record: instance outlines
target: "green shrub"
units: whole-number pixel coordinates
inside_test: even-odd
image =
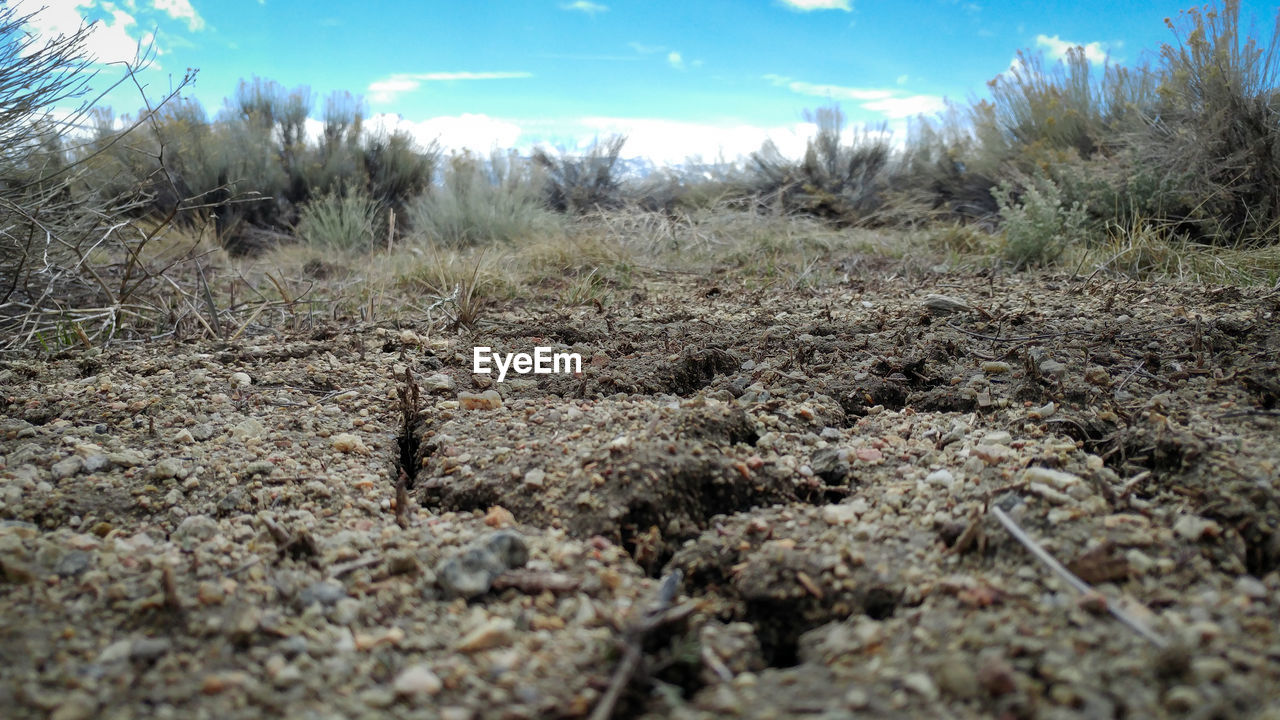
[[[1021,184],[1022,191],[1016,196],[1011,183],[1002,183],[994,192],[999,208],[1005,239],[1003,249],[1004,258],[1018,267],[1047,264],[1058,258],[1069,244],[1085,239],[1088,219],[1084,210],[1077,202],[1065,207],[1060,188],[1051,180],[1042,176]]]
[[[373,249],[380,204],[359,188],[345,191],[332,191],[308,202],[302,206],[296,234],[307,244],[346,252],[361,252]]]
[[[417,235],[430,243],[452,247],[460,247],[494,242],[505,243],[556,232],[560,221],[543,206],[542,178],[535,167],[512,154],[495,153],[486,161],[469,153],[452,156],[446,167],[441,186],[435,187],[410,203],[407,210],[409,222]]]

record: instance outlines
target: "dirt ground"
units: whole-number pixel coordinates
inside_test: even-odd
[[[13,718],[503,718],[598,717],[1280,718],[1280,320],[1280,293],[1025,274],[868,275],[822,289],[753,288],[728,276],[639,279],[606,305],[569,308],[532,299],[489,308],[474,331],[343,323],[225,343],[171,343],[0,361],[0,706]],[[472,376],[473,347],[525,353],[540,345],[582,356],[581,374]],[[1001,517],[1090,586],[1081,594],[1016,539]]]

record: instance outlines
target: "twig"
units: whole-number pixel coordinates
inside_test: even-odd
[[[1026,533],[998,505],[991,505],[991,512],[1008,532],[1037,558],[1075,590],[1082,594],[1099,594],[1093,588],[1067,569]],[[1126,612],[1108,600],[1105,606],[1112,616],[1159,648],[1167,648],[1168,642],[1135,617]]]
[[[643,640],[648,633],[666,623],[687,615],[692,609],[691,605],[682,615],[680,607],[669,613],[684,574],[678,569],[664,577],[655,601],[638,620],[631,622],[623,631],[624,652],[623,656],[615,670],[608,688],[593,711],[589,720],[607,720],[612,717],[618,701],[641,663]]]

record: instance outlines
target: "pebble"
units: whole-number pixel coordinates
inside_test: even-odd
[[[1080,477],[1069,473],[1039,466],[1033,466],[1025,469],[1022,474],[1021,481],[1046,485],[1058,490],[1065,491],[1084,482]]]
[[[332,447],[338,452],[359,454],[364,455],[370,455],[371,451],[365,444],[361,438],[351,433],[343,433],[336,434],[331,441]]]
[[[924,304],[928,309],[936,314],[946,314],[970,310],[969,304],[964,300],[957,297],[939,294],[930,294],[925,297]]]
[[[525,473],[523,479],[524,484],[530,487],[537,488],[543,487],[546,474],[541,468],[533,468]]]
[[[1193,515],[1185,514],[1180,516],[1174,524],[1173,529],[1178,536],[1193,542],[1198,541],[1207,535],[1211,537],[1215,537],[1220,534],[1221,530],[1217,522]]]
[[[949,488],[953,487],[956,481],[954,475],[948,470],[944,469],[940,469],[930,473],[925,479],[927,483],[938,487]]]
[[[1240,575],[1235,582],[1235,590],[1246,597],[1252,600],[1265,600],[1268,595],[1268,589],[1261,581],[1254,577],[1249,575]]]
[[[511,642],[515,626],[514,621],[508,618],[490,618],[478,627],[466,634],[454,648],[461,652],[476,652],[506,645]]]
[[[485,410],[501,408],[503,405],[503,400],[500,394],[494,390],[486,390],[481,393],[471,393],[466,391],[462,391],[458,393],[457,399],[461,408],[468,410]]]
[[[347,596],[346,590],[342,583],[331,580],[321,580],[310,585],[299,593],[299,604],[304,609],[316,603],[326,606],[332,606]]]
[[[944,692],[955,697],[967,699],[979,696],[981,689],[977,674],[970,659],[962,655],[954,655],[945,658],[941,664],[936,668],[934,675],[938,687]]]
[[[242,421],[231,428],[230,432],[233,438],[241,441],[245,441],[263,436],[265,433],[265,429],[261,422],[254,418],[249,418]]]
[[[433,393],[439,393],[452,392],[456,387],[456,383],[449,375],[438,373],[429,376],[421,381],[421,386],[426,392]]]
[[[981,369],[988,374],[1002,374],[1010,372],[1011,368],[1008,363],[1001,361],[986,361],[981,364]]]
[[[418,696],[422,695],[435,696],[443,690],[443,682],[429,667],[423,664],[415,664],[405,669],[399,673],[393,682],[393,691],[400,696]]]
[[[179,458],[170,457],[166,457],[157,462],[151,470],[150,477],[155,480],[161,480],[177,478],[179,479],[187,477],[188,472]]]
[[[229,383],[232,388],[242,388],[250,386],[252,383],[252,378],[247,373],[241,372],[234,372],[229,379]]]
[[[495,577],[506,569],[500,560],[488,548],[474,547],[465,550],[460,554],[443,562],[436,568],[437,582],[442,590],[453,596],[465,598],[472,598],[488,592]]]
[[[73,455],[53,464],[50,469],[54,480],[62,480],[75,475],[80,472],[84,465],[83,460],[78,456]]]

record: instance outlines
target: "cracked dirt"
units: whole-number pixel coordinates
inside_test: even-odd
[[[812,291],[750,288],[722,278],[677,284],[646,278],[610,306],[570,308],[528,300],[490,309],[473,332],[350,324],[226,344],[166,344],[0,362],[0,581],[0,704],[17,717],[584,717],[607,710],[615,717],[1280,717],[1278,469],[1280,296],[1262,292],[1019,274],[866,278]],[[519,353],[541,345],[582,355],[581,375],[472,376],[472,347]],[[1079,596],[994,521],[995,505],[1094,590]],[[1151,630],[1154,642],[1115,620],[1106,609],[1121,606]]]

